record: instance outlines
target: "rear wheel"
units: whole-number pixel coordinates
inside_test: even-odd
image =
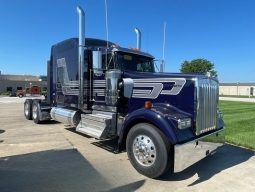
[[[42,121],[40,121],[40,115],[39,117],[40,113],[39,115],[40,109],[40,104],[38,100],[34,100],[33,102],[32,111],[32,116],[34,123],[38,124]]]
[[[25,119],[31,120],[32,118],[32,105],[33,101],[30,99],[26,99],[25,103],[24,104],[24,116],[27,118]]]
[[[127,148],[127,153],[133,167],[140,173],[148,177],[152,178],[156,178],[168,171],[173,162],[173,154],[172,147],[167,139],[163,133],[153,125],[146,123],[140,123],[131,128],[127,136],[126,146]]]

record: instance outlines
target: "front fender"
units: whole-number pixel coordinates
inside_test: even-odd
[[[138,123],[145,122],[150,123],[154,125],[160,130],[163,132],[170,142],[172,144],[176,144],[177,140],[176,136],[173,129],[174,124],[171,124],[171,121],[167,121],[165,117],[161,114],[156,111],[154,111],[150,109],[141,108],[141,109],[136,110],[126,116],[121,128],[119,136],[119,144],[121,144],[126,141],[125,140],[129,130],[130,130],[132,126]]]

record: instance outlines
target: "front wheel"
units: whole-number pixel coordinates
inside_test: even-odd
[[[170,169],[171,165],[173,165],[173,149],[171,145],[164,134],[158,129],[154,126],[150,124],[146,123],[139,123],[131,128],[127,136],[126,145],[127,149],[127,153],[133,167],[140,173],[148,177],[153,178],[157,178]]]

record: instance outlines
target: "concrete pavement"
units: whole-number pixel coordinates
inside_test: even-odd
[[[1,96],[0,97],[0,104],[3,103],[24,103],[24,101],[28,98],[34,99],[32,98],[40,99],[44,99],[44,96],[30,97],[23,97],[21,98],[17,97]]]
[[[35,191],[39,192],[48,191],[73,192],[86,191],[208,191],[227,191],[231,192],[240,191],[255,191],[255,161],[254,152],[252,151],[229,145],[224,145],[220,147],[216,153],[204,159],[189,167],[181,172],[173,174],[168,173],[159,179],[155,180],[142,176],[134,170],[129,161],[126,153],[115,154],[109,151],[114,145],[110,142],[102,142],[75,132],[73,128],[67,127],[63,124],[52,121],[38,125],[25,119],[23,115],[23,105],[19,102],[10,102],[6,103],[2,102],[0,97],[0,131],[0,163],[0,192],[19,191]]]

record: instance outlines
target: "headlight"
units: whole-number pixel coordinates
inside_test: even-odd
[[[182,119],[178,119],[178,127],[179,129],[183,129],[191,127],[191,119],[189,118],[186,118]]]

